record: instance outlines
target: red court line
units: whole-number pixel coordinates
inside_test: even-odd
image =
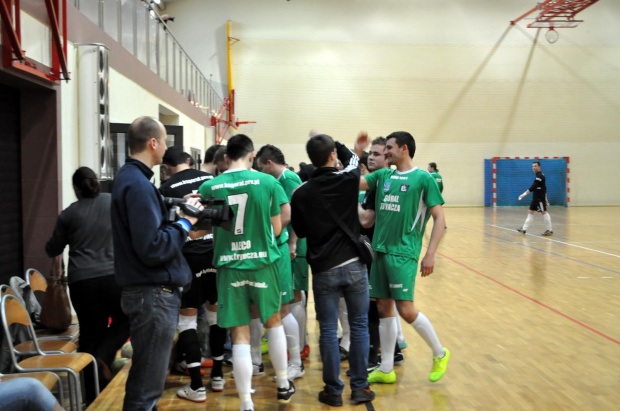
[[[435,253],[441,256],[491,281],[522,297],[543,307],[571,321],[620,346],[620,341],[613,338],[581,322],[539,301],[519,291],[514,289],[499,281],[460,262],[452,258],[438,252]]]

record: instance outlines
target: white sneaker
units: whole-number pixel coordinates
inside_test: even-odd
[[[207,398],[206,390],[203,386],[197,390],[192,390],[189,384],[185,386],[177,391],[177,397],[182,398],[195,402],[205,402]]]
[[[287,379],[290,381],[300,378],[305,375],[305,371],[303,363],[302,362],[301,367],[296,366],[291,363],[288,364],[287,373]],[[277,377],[274,376],[273,381],[275,382],[277,381]]]
[[[220,392],[224,390],[225,383],[225,379],[222,377],[212,377],[211,380],[211,387],[212,391],[216,392]]]

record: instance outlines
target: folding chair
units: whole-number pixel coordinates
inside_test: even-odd
[[[40,304],[43,305],[44,295],[47,290],[47,279],[37,270],[33,268],[28,268],[25,273],[25,280],[35,295]],[[59,333],[51,333],[50,331],[43,329],[35,330],[40,340],[51,338],[66,338],[75,341],[79,338],[79,324],[73,323],[67,330]]]
[[[42,338],[37,338],[36,334],[31,334],[31,330],[27,329],[29,334],[30,340],[15,345],[15,349],[22,355],[34,355],[38,354],[33,341],[36,337],[38,341],[39,346],[44,353],[74,353],[77,349],[77,344],[71,340],[66,338],[56,338],[52,337]],[[25,305],[23,301],[17,293],[7,285],[0,285],[0,298],[7,294],[13,295],[19,300],[22,305]]]
[[[54,386],[58,384],[59,400],[60,405],[64,408],[64,394],[60,377],[58,375],[51,372],[37,372],[33,373],[4,374],[0,374],[0,379],[3,381],[7,381],[13,379],[19,378],[28,377],[36,379],[42,383],[47,389],[51,391]]]
[[[12,295],[7,294],[2,297],[0,308],[3,326],[6,336],[13,365],[18,372],[62,372],[67,374],[69,386],[70,400],[77,410],[81,410],[81,382],[78,374],[88,365],[92,363],[96,395],[99,395],[98,370],[97,363],[92,355],[84,353],[60,354],[47,354],[42,351],[36,338],[32,339],[37,355],[18,361],[17,357],[19,353],[15,348],[9,334],[9,329],[12,324],[21,324],[29,327],[31,336],[35,334],[27,311],[19,299]]]

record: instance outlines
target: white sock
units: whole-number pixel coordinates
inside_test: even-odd
[[[269,345],[269,354],[272,365],[276,372],[277,382],[278,388],[288,388],[287,369],[286,346],[286,337],[284,331],[283,326],[278,326],[267,329],[267,337]]]
[[[533,215],[529,214],[528,215],[523,225],[523,230],[527,230],[533,219]]]
[[[305,339],[306,317],[305,306],[303,302],[303,296],[302,301],[290,304],[289,305],[291,314],[294,316],[298,324],[299,334],[299,347],[305,347],[306,343]]]
[[[262,363],[261,343],[262,337],[263,325],[259,319],[252,319],[250,325],[250,331],[251,351],[252,363],[258,365]]]
[[[282,320],[282,325],[285,333],[288,350],[290,355],[289,361],[294,365],[300,368],[301,366],[300,350],[299,337],[299,327],[297,322],[294,316],[289,312]]]
[[[348,352],[350,348],[350,329],[348,319],[348,315],[345,298],[340,297],[339,304],[339,315],[340,321],[342,328],[342,337],[340,342],[340,346]]]
[[[381,358],[380,371],[387,373],[391,372],[393,370],[394,354],[395,346],[397,338],[397,327],[396,322],[399,320],[395,317],[389,317],[385,318],[380,318],[379,332],[381,347]]]
[[[543,215],[543,218],[546,224],[547,230],[552,231],[553,231],[552,228],[551,219],[549,213],[547,213]]]
[[[445,351],[439,340],[437,335],[430,321],[423,313],[419,312],[417,317],[411,324],[417,333],[424,339],[428,346],[432,348],[433,352],[433,356],[437,356],[442,357],[445,355]]]
[[[401,322],[399,317],[397,314],[396,318],[397,332],[397,341],[402,344],[405,340],[404,341],[404,336],[402,331]],[[398,309],[396,305],[396,302],[394,302],[394,312],[398,314]]]
[[[248,400],[252,408],[248,408],[253,410],[253,406],[251,398],[251,381],[253,370],[249,344],[233,344],[233,355],[232,357],[235,381],[239,397],[242,403],[242,407],[247,407]]]

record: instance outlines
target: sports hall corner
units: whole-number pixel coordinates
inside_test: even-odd
[[[0,192],[5,193],[0,222],[0,285],[34,267],[50,281],[51,262],[45,250],[60,213],[77,200],[71,177],[80,166],[94,169],[103,193],[109,192],[129,153],[127,134],[133,119],[149,115],[166,128],[166,145],[190,154],[200,169],[207,149],[240,133],[250,136],[256,150],[269,143],[278,147],[295,171],[309,161],[306,149],[309,132],[324,132],[352,149],[361,130],[373,139],[402,129],[412,134],[417,144],[413,164],[424,171],[433,162],[442,179],[446,225],[436,253],[433,275],[415,278],[415,306],[430,319],[442,344],[452,352],[449,367],[440,381],[428,381],[433,352],[412,326],[400,318],[402,360],[395,364],[396,384],[370,384],[376,399],[364,404],[351,404],[347,361],[341,363],[344,409],[463,410],[614,410],[620,408],[620,195],[620,61],[620,3],[607,0],[525,0],[413,1],[209,0],[0,0],[2,63],[0,67]],[[264,374],[251,378],[255,410],[329,409],[316,398],[324,386],[311,273],[306,325],[309,353],[303,361],[306,374],[294,381],[297,391],[289,404],[277,404],[273,365],[264,353]],[[231,367],[224,367],[225,387],[217,393],[210,388],[209,368],[205,368],[206,403],[179,399],[176,392],[190,382],[190,376],[170,371],[156,408],[238,410],[240,403]],[[110,383],[92,403],[76,395],[66,376],[42,381],[66,409],[121,410],[131,361],[120,360]],[[546,181],[544,204],[535,199],[538,177],[534,162]],[[429,243],[434,222],[431,217],[422,240],[422,259]],[[153,167],[156,188],[168,177],[163,166]],[[80,337],[73,335],[65,349],[75,353]]]

